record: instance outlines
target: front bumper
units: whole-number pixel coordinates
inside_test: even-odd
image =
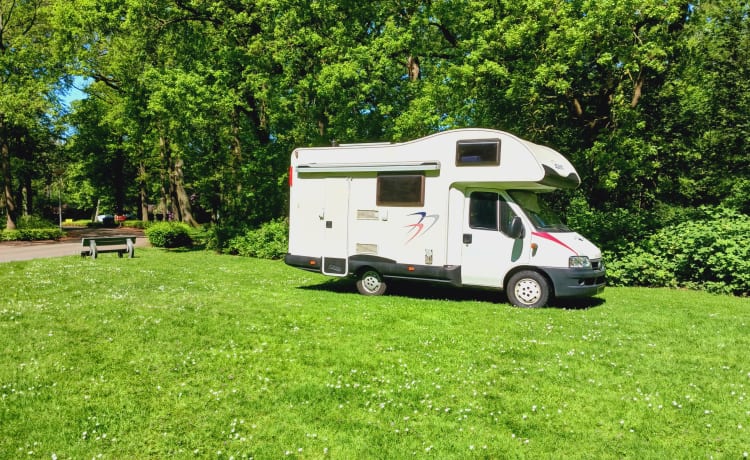
[[[560,298],[567,297],[588,297],[593,296],[602,292],[606,284],[606,272],[605,268],[597,269],[552,268],[545,268],[544,270],[552,282],[554,287],[555,296]]]

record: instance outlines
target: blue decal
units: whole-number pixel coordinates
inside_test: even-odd
[[[409,228],[408,233],[413,235],[407,240],[407,244],[408,243],[417,237],[426,233],[436,224],[439,219],[439,215],[435,214],[431,215],[427,215],[426,212],[417,212],[408,215],[411,216],[419,216],[419,219],[416,223],[405,226]],[[425,227],[426,226],[425,221],[427,219],[431,219],[431,222],[429,222],[429,226]]]

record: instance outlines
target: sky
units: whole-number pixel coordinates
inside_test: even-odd
[[[82,91],[91,83],[91,79],[89,79],[82,77],[75,77],[72,85],[65,93],[60,95],[60,101],[69,109],[73,101],[83,99],[88,96]]]

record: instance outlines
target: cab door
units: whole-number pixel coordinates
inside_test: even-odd
[[[500,191],[488,191],[476,190],[469,192],[465,199],[462,238],[461,280],[463,285],[467,285],[502,288],[505,275],[511,267],[522,262],[524,231],[518,226],[522,223]]]

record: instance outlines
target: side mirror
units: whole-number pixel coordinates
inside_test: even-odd
[[[521,218],[517,216],[513,217],[508,233],[508,236],[514,239],[522,239],[525,235],[525,230]]]

